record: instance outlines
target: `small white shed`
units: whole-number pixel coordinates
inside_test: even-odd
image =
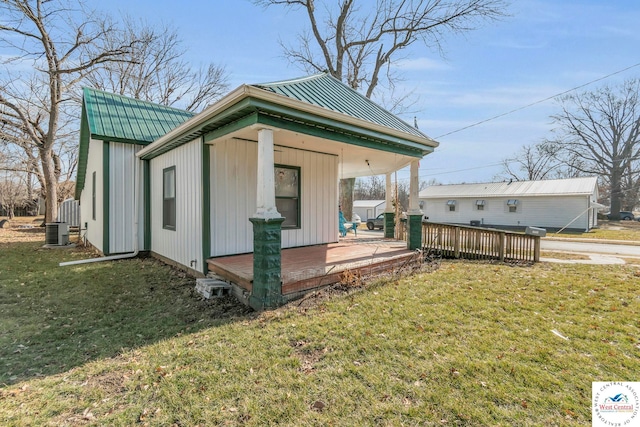
[[[530,226],[555,229],[562,228],[588,230],[597,226],[597,210],[602,206],[597,203],[598,196],[597,177],[531,181],[522,181],[430,186],[420,192],[419,197],[424,204],[423,211],[430,221],[436,222],[479,225],[484,226],[523,227]]]
[[[385,200],[357,200],[353,202],[353,213],[359,215],[364,223],[368,218],[373,218],[377,217],[381,213],[383,213],[386,207]]]

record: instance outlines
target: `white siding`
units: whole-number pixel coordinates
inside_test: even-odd
[[[80,198],[81,214],[81,228],[86,228],[85,235],[87,241],[100,251],[103,251],[103,173],[103,141],[90,140],[89,145],[85,182]],[[93,217],[92,204],[93,176],[94,171],[96,176],[96,204],[95,221]]]
[[[300,167],[301,195],[301,229],[283,229],[282,234],[282,247],[286,248],[312,245],[333,242],[337,241],[338,227],[338,158],[335,156],[306,151],[277,147],[275,151],[274,163],[279,164]]]
[[[111,142],[109,147],[110,167],[109,176],[110,180],[109,207],[109,253],[122,253],[134,251],[135,227],[134,215],[135,211],[135,197],[138,193],[134,191],[137,180],[135,166],[136,159],[134,154],[142,147],[138,145]]]
[[[211,256],[217,256],[253,252],[253,229],[249,219],[256,212],[257,160],[257,143],[238,140],[223,140],[215,143],[211,148]],[[280,147],[276,146],[274,156],[274,163],[300,167],[301,193],[301,228],[293,230],[282,230],[282,248],[312,245],[337,241],[338,230],[337,217],[338,184],[338,157],[329,155]]]
[[[533,226],[547,228],[561,228],[567,226],[570,222],[569,228],[588,229],[588,218],[589,196],[541,197],[517,197],[513,196],[495,198],[488,197],[464,198],[423,199],[425,203],[424,211],[429,220],[436,222],[468,224],[473,220],[477,220],[484,224],[491,225],[514,226]],[[509,212],[507,204],[508,199],[518,199],[517,213]],[[456,200],[456,212],[450,212],[447,204],[447,200]],[[485,200],[484,210],[478,211],[476,205],[476,200]],[[571,223],[575,218],[581,215],[578,219]]]
[[[202,271],[204,261],[202,255],[202,150],[201,141],[198,139],[150,160],[151,202],[151,250],[156,253],[187,267]],[[176,230],[163,229],[163,170],[170,167],[175,167],[176,185]]]

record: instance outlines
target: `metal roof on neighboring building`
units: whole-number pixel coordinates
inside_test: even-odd
[[[385,203],[387,201],[383,200],[354,200],[353,203],[353,208],[360,207],[364,208],[369,207],[376,207]]]
[[[193,113],[175,108],[144,101],[89,88],[84,88],[84,105],[86,113],[86,117],[92,139],[140,143],[150,143],[192,117]]]
[[[597,187],[597,177],[587,177],[585,178],[557,179],[553,180],[525,181],[499,182],[471,184],[439,185],[432,185],[423,190],[419,193],[419,197],[424,199],[435,198],[495,197],[508,196],[539,196],[572,195],[588,195],[593,193]]]
[[[424,138],[430,138],[417,129],[405,122],[329,74],[325,72],[305,77],[263,84],[254,84],[253,86],[334,111],[417,136]]]

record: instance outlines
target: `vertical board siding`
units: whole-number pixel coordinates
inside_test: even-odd
[[[589,216],[586,210],[589,196],[575,196],[520,197],[514,196],[495,198],[490,197],[422,199],[426,202],[423,210],[430,221],[446,223],[468,224],[473,220],[478,220],[487,225],[520,226],[520,227],[531,226],[547,228],[563,228],[580,214],[582,215],[568,226],[570,228],[587,229],[589,225]],[[517,213],[508,213],[507,202],[510,198],[519,200]],[[446,204],[448,200],[456,200],[456,212],[449,212]],[[478,211],[475,204],[478,199],[485,200],[484,211]]]
[[[135,173],[135,164],[136,160],[135,153],[142,147],[138,145],[110,142],[110,165],[109,224],[110,235],[109,244],[110,253],[118,253],[133,252],[136,246],[134,241],[135,237],[135,198],[139,191],[135,187],[137,180]]]
[[[257,144],[249,141],[233,140],[223,140],[215,143],[210,149],[211,163],[211,256],[217,256],[253,252],[253,230],[248,218],[256,212],[257,170]]]
[[[186,267],[192,268],[199,271],[203,271],[204,261],[202,255],[202,165],[201,158],[202,154],[201,141],[198,139],[150,160],[151,202],[151,250]],[[163,228],[163,170],[173,166],[176,170],[176,230],[168,230]]]
[[[85,175],[85,185],[80,197],[81,215],[81,228],[85,228],[85,222],[87,226],[84,232],[85,239],[98,250],[103,252],[103,238],[102,234],[103,228],[103,210],[100,202],[103,200],[103,176],[102,172],[103,164],[103,141],[90,140],[89,145],[87,164]],[[96,172],[96,219],[93,221],[92,212],[92,178],[93,172]]]
[[[219,256],[253,252],[253,230],[249,218],[256,212],[257,160],[257,142],[230,139],[215,142],[211,149],[211,256]],[[285,165],[300,167],[301,193],[301,229],[282,230],[282,247],[286,248],[334,242],[337,240],[338,228],[337,220],[338,180],[338,160],[336,156],[275,146],[274,163]]]
[[[338,226],[337,222],[338,212],[338,157],[314,152],[277,147],[274,158],[275,163],[280,164],[300,167],[301,193],[301,229],[282,230],[282,247],[286,248],[313,245],[337,241]]]

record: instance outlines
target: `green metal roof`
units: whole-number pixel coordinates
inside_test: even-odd
[[[80,133],[79,158],[75,197],[78,199],[84,186],[90,139],[146,145],[161,137],[193,116],[191,112],[89,88],[83,88],[83,98]]]
[[[253,86],[337,112],[420,137],[425,138],[429,137],[378,105],[358,92],[327,73],[320,73],[314,75],[283,81],[253,85]]]
[[[89,128],[92,138],[96,139],[137,143],[145,145],[164,135],[194,115],[190,112],[149,102],[88,88],[84,88],[84,103]]]

